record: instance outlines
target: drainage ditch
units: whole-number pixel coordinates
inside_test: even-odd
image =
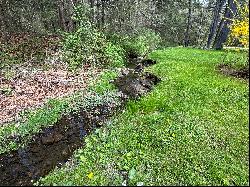
[[[160,82],[160,79],[151,73],[143,72],[144,67],[155,64],[156,62],[152,60],[134,59],[132,63],[126,68],[122,70],[120,75],[117,79],[112,81],[118,88],[121,94],[119,94],[120,102],[119,106],[112,103],[103,104],[87,110],[83,109],[77,114],[71,114],[67,116],[63,116],[54,126],[45,128],[39,134],[35,135],[32,141],[25,147],[9,153],[0,155],[0,186],[6,186],[15,185],[24,186],[31,185],[41,177],[46,175],[57,166],[59,167],[69,160],[75,150],[84,146],[84,138],[95,129],[100,127],[106,120],[122,108],[128,99],[136,99],[152,90],[153,86]]]

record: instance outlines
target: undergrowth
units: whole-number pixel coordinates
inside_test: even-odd
[[[62,42],[64,58],[68,63],[71,70],[75,70],[85,64],[89,64],[107,67],[110,68],[118,67],[122,67],[131,55],[138,57],[139,56],[145,56],[158,47],[161,41],[160,35],[156,33],[152,30],[144,28],[135,32],[132,34],[125,34],[107,33],[96,28],[91,22],[88,18],[89,10],[86,6],[77,6],[75,12],[74,19],[78,22],[78,26],[75,32],[69,33],[65,33],[63,42]]]
[[[60,46],[60,38],[59,36],[47,35],[42,36],[36,35],[32,35],[24,33],[20,34],[12,35],[8,42],[8,44],[6,43],[1,43],[0,41],[0,69],[13,67],[13,65],[20,64],[27,62],[29,62],[35,65],[39,64],[43,64],[43,62],[46,58],[47,57],[52,54],[59,50]]]
[[[77,29],[71,33],[64,33],[60,44],[58,37],[53,38],[39,37],[29,41],[28,36],[23,36],[14,47],[0,53],[0,55],[7,55],[3,66],[6,66],[8,71],[4,73],[5,78],[10,79],[14,76],[15,72],[8,70],[13,64],[22,63],[33,59],[35,63],[40,64],[48,54],[47,50],[54,43],[58,44],[54,47],[62,46],[63,59],[68,63],[69,70],[76,71],[84,65],[89,64],[92,66],[97,66],[103,68],[114,69],[106,71],[99,80],[93,77],[94,81],[84,93],[92,99],[94,104],[97,100],[85,93],[90,93],[98,98],[107,95],[115,90],[114,86],[107,81],[113,79],[116,75],[115,69],[123,67],[128,59],[129,55],[133,53],[139,56],[144,56],[153,50],[156,49],[160,41],[160,36],[151,30],[143,29],[139,31],[135,32],[131,35],[118,35],[113,38],[114,34],[109,34],[102,32],[93,26],[88,17],[89,10],[84,6],[77,6],[75,10],[74,17],[78,24]],[[45,127],[54,125],[62,115],[86,106],[86,98],[81,91],[67,98],[50,100],[40,109],[24,111],[20,116],[21,120],[12,124],[6,124],[0,128],[0,153],[4,153],[18,148],[25,145],[31,138],[35,134],[41,131]],[[9,94],[12,90],[2,89],[0,91]],[[38,46],[44,40],[44,45]]]

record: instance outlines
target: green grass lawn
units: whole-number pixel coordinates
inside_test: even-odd
[[[162,78],[162,82],[155,86],[153,91],[138,101],[130,101],[124,111],[110,120],[105,127],[97,130],[87,138],[85,148],[75,153],[73,160],[60,169],[56,169],[46,177],[41,179],[37,184],[44,185],[120,185],[124,184],[131,185],[249,185],[249,167],[249,134],[248,117],[249,97],[248,84],[244,81],[222,75],[216,72],[215,66],[220,63],[224,52],[214,51],[205,51],[196,49],[174,48],[168,48],[151,54],[152,58],[157,60],[159,63],[147,69]]]

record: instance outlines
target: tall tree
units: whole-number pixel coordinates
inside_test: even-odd
[[[77,0],[70,0],[68,3],[69,18],[67,19],[69,20],[68,23],[69,23],[68,25],[68,29],[71,33],[75,28],[75,23],[72,18],[74,11],[75,6],[77,2]]]
[[[102,0],[96,0],[96,23],[98,28],[102,27],[101,26],[100,13],[101,2],[100,1]]]
[[[101,14],[101,23],[102,27],[104,27],[105,21],[105,12],[106,4],[106,0],[102,0],[101,3],[102,7]]]
[[[191,26],[192,9],[192,0],[189,0],[188,16],[188,19],[186,29],[184,41],[184,46],[186,47],[188,46],[190,41],[189,42],[190,38],[189,40],[190,37],[189,34]]]
[[[226,0],[217,0],[216,3],[216,5],[214,9],[214,13],[212,22],[210,28],[210,30],[207,43],[206,46],[207,49],[209,49],[212,43],[212,41],[216,32],[218,25],[220,17],[220,15],[222,8],[226,2]]]
[[[58,9],[59,17],[59,21],[61,28],[65,31],[67,31],[67,27],[65,18],[64,5],[64,1],[62,0],[58,0]]]
[[[4,12],[5,12],[4,9],[6,2],[5,4],[5,0],[0,0],[0,25],[1,23],[0,27],[1,25],[0,29],[2,37],[5,43],[6,40],[7,42],[8,33],[6,24],[6,20]]]
[[[93,24],[95,19],[94,17],[95,15],[94,4],[94,0],[89,0],[90,8],[91,16],[91,20]]]
[[[7,2],[6,5],[0,7],[2,12],[0,22],[0,28],[2,33],[27,32],[35,32],[41,34],[55,32],[59,28],[65,31],[70,32],[74,30],[75,26],[71,18],[74,5],[82,5],[91,8],[89,16],[95,26],[108,26],[104,29],[107,33],[111,32],[128,34],[130,33],[134,33],[142,29],[152,29],[160,33],[165,40],[167,44],[172,46],[179,45],[186,43],[186,45],[204,45],[207,41],[207,37],[212,16],[212,10],[207,8],[207,3],[201,3],[201,0],[180,0],[176,1],[166,0],[53,0],[42,0],[38,1],[34,0],[0,0],[2,3]],[[209,2],[213,2],[216,0],[202,0]]]
[[[230,31],[229,27],[232,22],[232,18],[236,15],[237,9],[236,2],[235,4],[234,0],[228,0],[227,6],[225,11],[224,18],[222,19],[219,27],[217,33],[214,43],[214,48],[217,49],[222,49],[223,47],[223,45],[226,41],[228,37]]]

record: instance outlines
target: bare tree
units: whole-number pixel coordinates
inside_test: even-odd
[[[192,0],[189,0],[188,16],[188,19],[186,29],[184,41],[184,45],[186,48],[189,44],[189,33],[191,26],[192,9]]]

